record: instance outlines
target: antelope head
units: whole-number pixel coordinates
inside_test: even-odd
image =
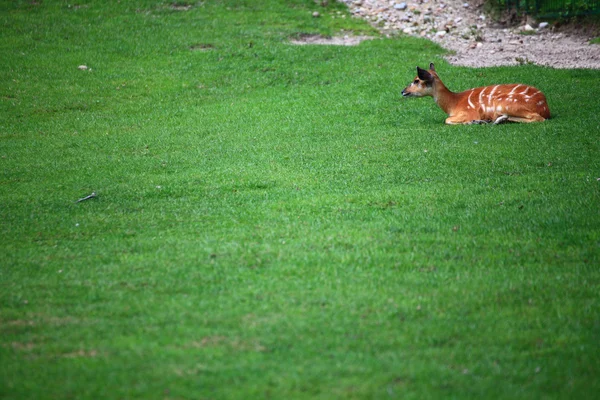
[[[402,96],[407,97],[418,97],[433,96],[434,88],[433,88],[437,75],[435,71],[435,66],[431,62],[429,70],[424,70],[417,66],[417,75],[412,83],[405,88],[402,92]]]

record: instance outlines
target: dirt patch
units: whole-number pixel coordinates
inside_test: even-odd
[[[197,341],[193,341],[186,344],[182,347],[187,349],[192,348],[202,348],[219,347],[223,346],[231,348],[238,351],[248,351],[263,352],[267,351],[267,348],[255,340],[244,340],[236,338],[231,339],[224,336],[207,336]]]
[[[297,45],[325,45],[348,46],[354,46],[360,44],[362,41],[375,39],[374,37],[366,36],[354,36],[346,35],[342,37],[341,36],[327,37],[320,35],[305,34],[290,40],[290,43]]]
[[[93,358],[99,355],[97,350],[86,350],[80,349],[80,350],[72,352],[62,354],[61,357],[66,358]]]
[[[190,45],[190,50],[193,51],[209,51],[213,49],[214,49],[214,45],[206,43],[198,43],[200,44],[195,44],[191,46]]]
[[[483,0],[416,0],[412,1],[392,0],[338,0],[348,5],[353,15],[367,20],[384,34],[389,35],[403,34],[428,38],[454,53],[446,58],[451,64],[473,67],[483,67],[507,65],[534,64],[558,68],[581,68],[600,69],[600,44],[590,44],[590,40],[599,34],[598,30],[571,25],[561,26],[544,21],[522,20],[515,18],[511,20],[494,21],[485,14]]]
[[[194,5],[187,2],[172,2],[170,6],[171,9],[177,11],[189,11],[193,6]]]
[[[33,350],[36,346],[34,343],[30,342],[23,343],[21,342],[11,342],[10,345],[13,349],[21,351],[29,351]],[[8,347],[8,345],[4,343],[3,347]]]

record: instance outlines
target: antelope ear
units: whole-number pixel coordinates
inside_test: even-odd
[[[433,81],[433,76],[427,71],[418,67],[417,68],[417,74],[419,78],[420,79],[424,81],[429,82]]]
[[[430,63],[429,68],[430,70],[435,72],[435,68],[434,63]]]

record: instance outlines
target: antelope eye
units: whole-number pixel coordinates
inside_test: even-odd
[[[416,78],[413,83],[416,84],[420,83],[419,82],[418,78],[417,80]]]

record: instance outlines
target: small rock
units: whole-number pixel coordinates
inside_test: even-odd
[[[469,3],[463,3],[463,7],[465,8],[469,8]]]
[[[315,12],[314,11],[312,15],[315,19],[316,18],[320,17],[320,13],[316,11]]]
[[[527,24],[523,27],[523,31],[530,32],[535,30],[531,25]]]
[[[435,36],[441,38],[443,37],[448,33],[444,30],[443,30],[436,32]]]
[[[79,65],[78,68],[80,70],[86,70],[89,68],[85,65]]]
[[[548,22],[541,22],[538,27],[538,29],[542,30],[543,29],[547,28],[549,24]]]
[[[407,6],[408,5],[404,2],[397,4],[394,5],[394,9],[401,10],[406,10]]]

